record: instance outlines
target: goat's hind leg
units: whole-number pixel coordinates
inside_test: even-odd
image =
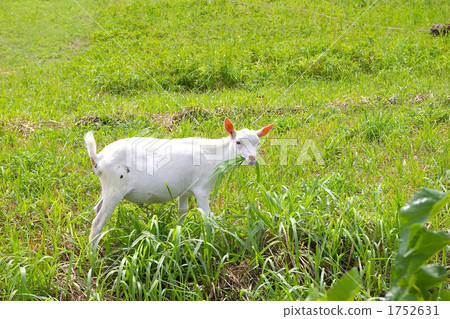
[[[103,229],[104,226],[114,210],[117,205],[123,198],[124,194],[115,192],[117,193],[111,193],[107,195],[103,196],[100,202],[95,206],[94,210],[98,208],[97,214],[92,223],[90,235],[89,237],[91,241],[99,235]]]
[[[93,207],[93,211],[94,210],[96,214],[98,214],[103,204],[103,198],[100,198],[100,199],[97,204]]]
[[[179,197],[178,209],[179,219],[180,217],[181,221],[185,219],[184,218],[189,209],[188,202],[189,195],[185,194]]]

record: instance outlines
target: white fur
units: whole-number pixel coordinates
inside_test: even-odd
[[[217,176],[214,172],[216,166],[226,160],[240,156],[244,157],[246,164],[253,165],[256,161],[256,153],[259,147],[259,137],[268,134],[272,125],[257,131],[245,129],[236,132],[227,118],[224,123],[230,123],[225,128],[231,136],[220,139],[187,138],[183,139],[167,139],[143,138],[137,137],[119,140],[106,146],[100,153],[96,154],[96,144],[92,132],[85,133],[85,141],[94,171],[99,177],[102,188],[102,197],[93,209],[97,214],[92,224],[90,236],[91,241],[99,234],[118,203],[124,198],[131,202],[140,205],[147,203],[158,203],[167,202],[179,196],[179,211],[180,215],[188,211],[188,195],[195,195],[198,207],[208,213],[210,212],[209,201],[209,195],[214,186]]]

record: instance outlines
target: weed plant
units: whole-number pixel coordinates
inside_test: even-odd
[[[398,247],[400,209],[421,186],[448,193],[450,174],[449,112],[450,54],[449,37],[434,37],[423,31],[435,23],[445,23],[450,9],[448,1],[378,1],[370,10],[370,1],[251,1],[262,6],[243,5],[225,0],[184,0],[170,1],[118,0],[76,1],[3,0],[0,4],[0,246],[0,300],[305,300],[311,291],[322,297],[346,272],[358,273],[361,285],[352,297],[359,301],[384,299],[391,287],[393,254]],[[259,128],[274,122],[274,129],[262,144],[259,170],[244,166],[237,167],[228,181],[226,174],[211,208],[215,215],[208,216],[196,209],[193,201],[184,222],[179,221],[175,202],[136,207],[124,201],[116,208],[97,247],[89,245],[88,232],[95,213],[91,210],[101,193],[98,178],[92,173],[82,134],[94,129],[99,149],[120,138],[142,135],[175,138],[193,136],[216,138],[226,136],[221,124],[226,116],[239,128]],[[449,233],[450,217],[448,203],[430,219],[427,228]],[[374,25],[405,28],[401,31],[344,22],[288,8],[299,7],[348,20]],[[448,267],[449,251],[446,245],[429,261]],[[324,162],[318,161],[311,148],[299,159],[306,141],[312,141]]]

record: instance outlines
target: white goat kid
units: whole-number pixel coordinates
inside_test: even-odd
[[[188,195],[195,195],[198,207],[208,213],[210,212],[209,201],[209,195],[215,184],[217,176],[214,172],[217,165],[227,160],[241,156],[245,159],[245,164],[252,165],[256,163],[256,155],[260,142],[260,137],[267,135],[272,128],[273,124],[256,131],[245,129],[237,131],[227,117],[224,122],[224,127],[230,136],[222,139],[187,138],[181,139],[162,139],[137,137],[118,140],[106,146],[100,153],[96,155],[96,144],[92,132],[86,133],[84,137],[94,172],[100,179],[102,190],[102,197],[93,209],[97,215],[93,221],[90,234],[91,240],[100,234],[106,222],[119,202],[124,198],[129,201],[136,204],[167,202],[179,196],[179,210],[180,216],[188,210]]]

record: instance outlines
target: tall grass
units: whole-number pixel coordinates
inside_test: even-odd
[[[449,192],[449,39],[411,31],[404,32],[359,25],[353,27],[334,43],[349,25],[287,8],[298,7],[297,1],[259,2],[265,7],[245,6],[228,1],[78,1],[103,28],[99,28],[74,1],[6,1],[0,4],[0,35],[3,44],[0,50],[0,190],[0,299],[12,300],[304,300],[312,289],[323,297],[342,275],[355,267],[361,277],[361,288],[355,297],[358,301],[384,298],[390,289],[392,262],[399,235],[398,211],[421,186]],[[202,215],[193,202],[184,222],[178,220],[175,202],[138,208],[124,202],[117,207],[98,246],[88,244],[88,231],[94,215],[92,208],[100,193],[99,181],[92,173],[82,138],[85,131],[96,130],[98,149],[119,138],[141,135],[176,138],[189,136],[218,137],[226,136],[221,124],[227,115],[238,128],[259,128],[274,122],[274,128],[262,145],[259,172],[250,167],[238,167],[228,181],[226,174],[212,206],[213,216]],[[410,1],[402,2],[379,2],[361,18],[361,22],[417,30],[445,20],[450,5],[445,1]],[[364,1],[317,1],[303,5],[307,9],[354,21],[370,4]],[[447,206],[430,221],[429,228],[448,232],[450,221]],[[313,142],[325,164],[318,163],[309,148],[310,159],[297,166],[306,139]],[[448,264],[448,250],[439,251],[433,262]]]

